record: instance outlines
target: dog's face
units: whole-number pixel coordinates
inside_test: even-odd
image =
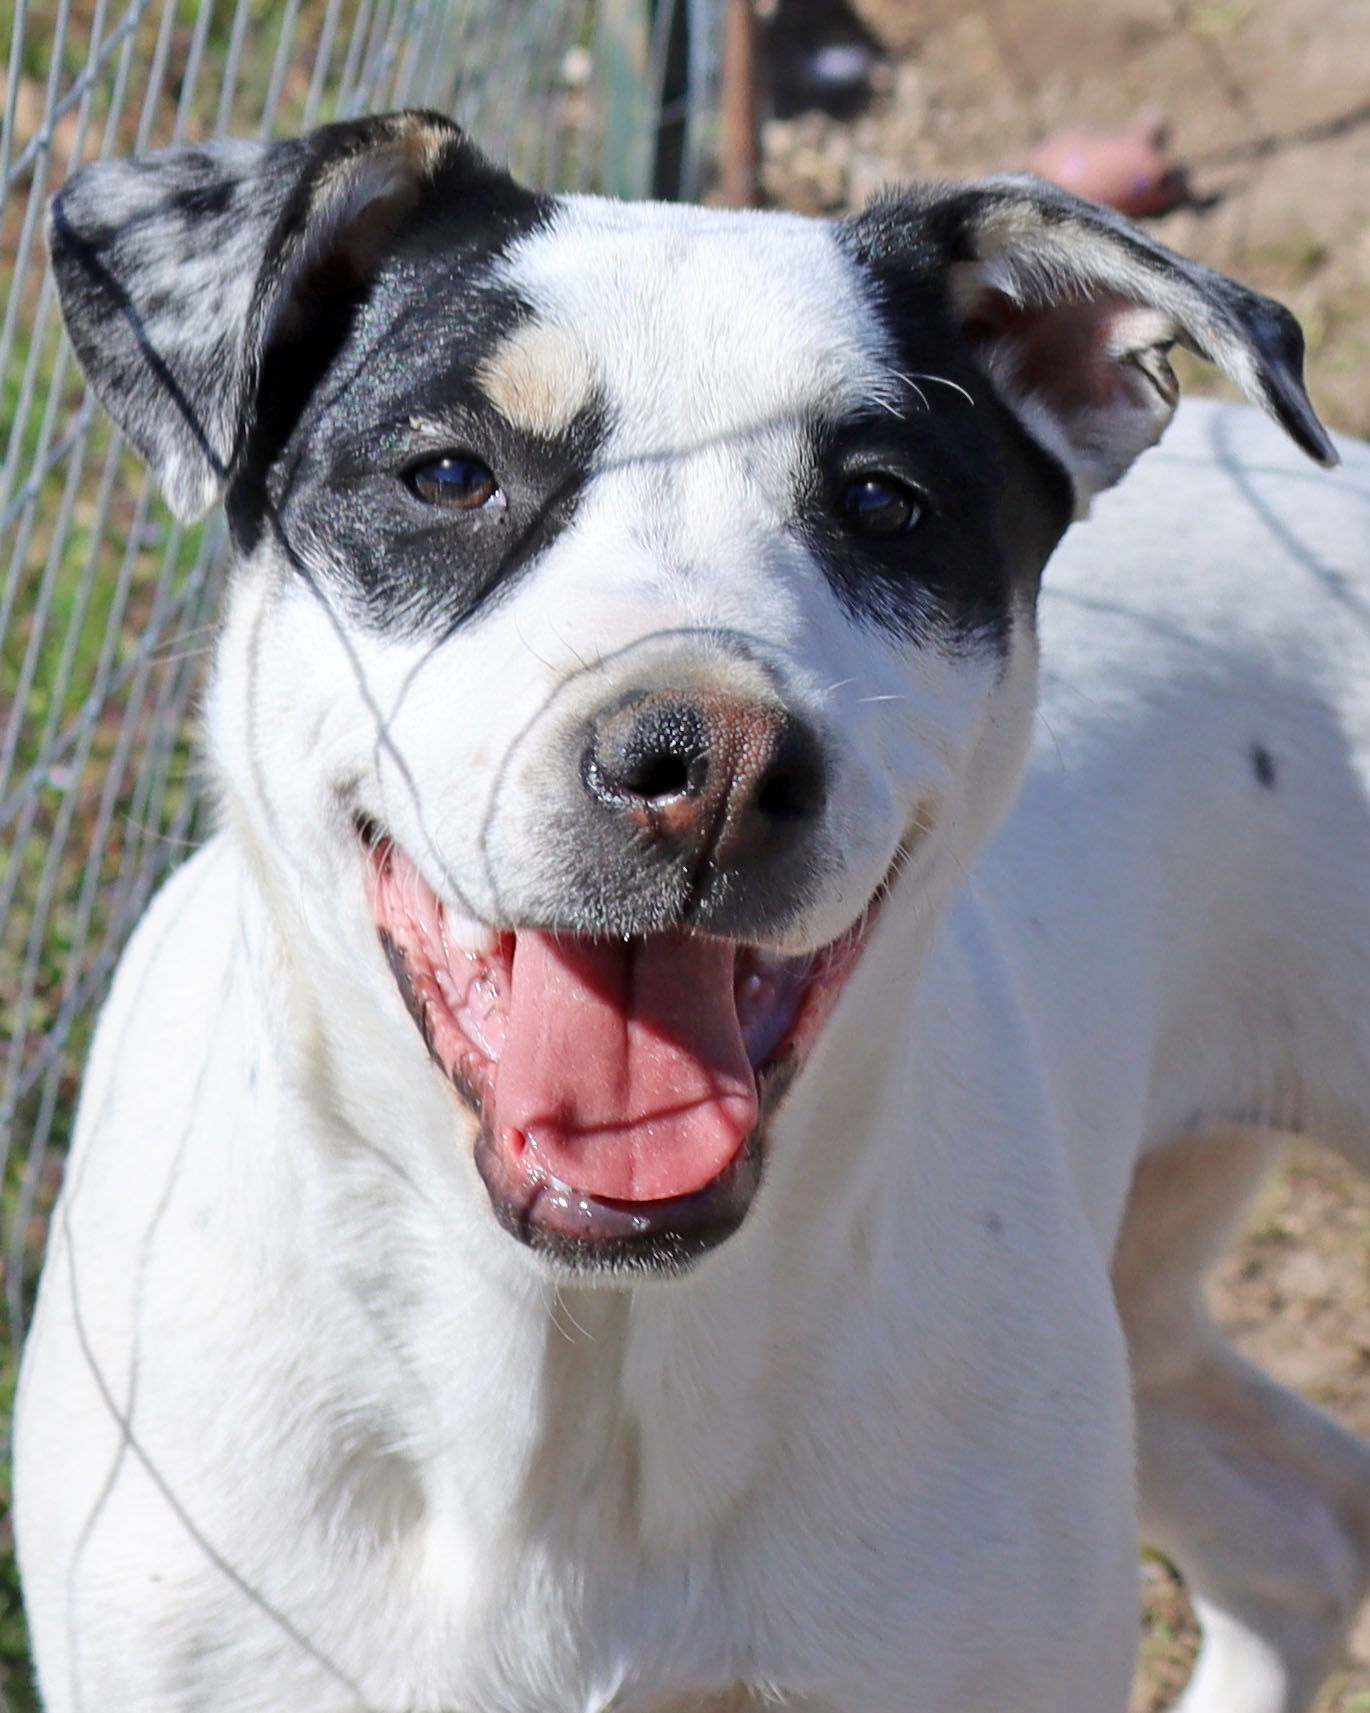
[[[1041,568],[1067,522],[1161,430],[1175,399],[1163,348],[1184,338],[1233,372],[1318,457],[1328,451],[1299,387],[1297,331],[1277,307],[1163,253],[1106,215],[1018,180],[921,194],[844,223],[534,196],[489,166],[443,120],[407,115],[323,131],[299,144],[193,151],[91,169],[54,209],[53,250],[71,330],[92,378],[187,516],[225,495],[240,563],[210,724],[234,819],[292,940],[326,1034],[332,1009],[389,1049],[397,1018],[415,1077],[443,1077],[475,1136],[474,1159],[498,1220],[553,1265],[678,1267],[737,1227],[760,1177],[765,1114],[796,1078],[894,888],[929,919],[1012,794],[1032,719],[1032,612]]]

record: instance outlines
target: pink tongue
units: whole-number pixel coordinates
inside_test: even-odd
[[[680,935],[653,936],[621,943],[524,931],[516,935],[505,1041],[495,1077],[492,1116],[498,1140],[525,1168],[597,1197],[627,1201],[659,1200],[692,1193],[716,1178],[735,1158],[758,1118],[756,1084],[744,1047],[734,995],[734,949],[724,943]]]

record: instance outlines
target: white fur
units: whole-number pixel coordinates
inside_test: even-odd
[[[1020,635],[1003,674],[989,656],[916,651],[850,621],[806,552],[777,528],[801,410],[879,385],[880,351],[835,251],[795,229],[787,267],[808,285],[771,303],[766,246],[730,238],[699,267],[731,270],[739,303],[687,423],[659,423],[670,475],[640,455],[604,477],[568,536],[495,611],[436,646],[362,636],[321,593],[260,557],[237,574],[208,719],[227,804],[225,830],[167,886],[133,940],[100,1028],[22,1383],[17,1524],[44,1695],[50,1709],[436,1713],[717,1713],[767,1704],[830,1713],[1122,1713],[1136,1636],[1134,1420],[1124,1329],[1136,1364],[1143,1512],[1215,1615],[1187,1713],[1295,1713],[1335,1655],[1370,1559],[1370,1452],[1262,1380],[1243,1380],[1195,1304],[1230,1199],[1206,1159],[1244,1190],[1272,1127],[1300,1125],[1364,1153],[1370,1109],[1370,870],[1367,851],[1370,451],[1349,445],[1340,475],[1315,474],[1249,413],[1197,405],[1055,558],[1043,604],[1043,706],[1033,726],[1036,652]],[[352,808],[377,812],[437,888],[479,919],[514,918],[557,886],[556,853],[539,847],[538,787],[557,725],[615,681],[616,661],[712,626],[744,632],[793,705],[835,735],[832,818],[843,859],[791,938],[818,947],[855,919],[915,815],[930,825],[771,1136],[764,1187],[742,1231],[678,1281],[594,1286],[560,1277],[497,1228],[471,1161],[471,1124],[431,1066],[385,966],[363,898]],[[596,370],[626,397],[633,385],[634,274],[612,282],[612,219],[586,214],[587,283],[519,256],[518,277],[550,322],[597,326]],[[784,309],[791,356],[747,365],[748,342]],[[993,837],[1030,737],[1034,753],[1023,796]],[[1274,790],[1252,781],[1253,744],[1275,761]],[[653,425],[622,420],[623,446],[648,451]]]

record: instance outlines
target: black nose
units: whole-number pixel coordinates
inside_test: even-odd
[[[776,704],[718,693],[632,692],[592,718],[581,773],[591,797],[606,810],[626,820],[638,835],[694,867],[706,861],[720,868],[734,868],[775,856],[802,836],[820,816],[827,790],[821,746],[809,728]]]

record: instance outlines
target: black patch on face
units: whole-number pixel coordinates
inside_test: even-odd
[[[442,633],[471,616],[542,552],[572,518],[604,425],[601,411],[586,409],[562,434],[542,437],[514,427],[483,394],[476,375],[483,360],[525,312],[519,303],[486,295],[464,303],[453,293],[416,305],[391,324],[367,361],[323,395],[314,422],[303,423],[279,482],[278,514],[296,556],[338,578],[361,623],[395,634]],[[468,510],[443,507],[419,496],[407,478],[413,467],[452,454],[478,461],[490,471],[499,490],[490,503]]]
[[[201,185],[191,185],[173,194],[170,200],[177,212],[188,219],[203,219],[225,214],[232,205],[237,193],[237,185],[229,179],[220,177]]]
[[[874,213],[837,224],[837,241],[860,267],[894,352],[895,395],[844,421],[823,423],[814,429],[811,471],[800,500],[803,526],[849,610],[917,641],[934,630],[962,642],[985,641],[1004,648],[1011,614],[1032,607],[1042,568],[1074,514],[1068,474],[1019,425],[986,378],[948,304],[945,254],[912,210],[881,205]],[[840,514],[840,493],[853,474],[885,473],[907,483],[922,499],[922,514],[905,535],[875,539],[853,531]]]
[[[1276,764],[1271,754],[1263,745],[1258,743],[1251,745],[1250,758],[1254,776],[1258,784],[1264,789],[1275,790],[1277,781],[1277,771]]]
[[[992,441],[986,444],[967,400],[956,394],[925,406],[911,396],[901,402],[897,416],[883,410],[816,425],[811,436],[811,461],[798,493],[800,528],[846,607],[855,617],[875,622],[917,643],[950,632],[960,640],[984,639],[999,649],[1005,645],[1012,581],[995,522],[1001,475]],[[918,513],[905,532],[888,536],[863,533],[844,510],[843,493],[867,474],[897,479],[917,497]],[[967,418],[968,434],[953,431]]]
[[[589,407],[558,435],[538,436],[516,428],[488,401],[476,377],[482,364],[532,312],[495,274],[509,245],[545,225],[554,205],[500,179],[486,199],[472,198],[468,181],[450,207],[436,193],[399,232],[385,264],[369,282],[329,276],[310,281],[298,328],[271,351],[262,374],[261,401],[246,469],[229,496],[229,517],[239,549],[250,551],[266,526],[282,534],[289,560],[337,580],[361,623],[395,634],[445,631],[468,616],[545,547],[571,517],[593,453],[604,436],[603,412]],[[419,499],[404,477],[415,464],[447,454],[473,457],[494,472],[500,503],[469,511],[447,509]]]

